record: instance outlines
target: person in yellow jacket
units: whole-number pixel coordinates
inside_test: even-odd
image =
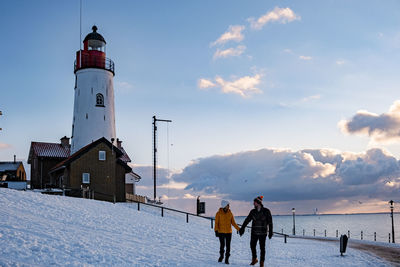
[[[221,200],[221,207],[216,214],[215,219],[215,229],[214,227],[216,237],[219,237],[220,245],[220,256],[217,262],[222,262],[224,255],[224,249],[226,244],[225,264],[229,264],[230,251],[230,247],[232,235],[232,224],[238,232],[240,229],[235,221],[234,216],[229,208],[229,202],[225,200]]]

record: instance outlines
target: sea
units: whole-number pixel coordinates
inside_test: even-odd
[[[339,237],[344,234],[349,235],[351,239],[354,239],[384,242],[389,242],[389,233],[390,235],[390,242],[392,242],[392,221],[390,213],[378,213],[374,214],[355,214],[315,215],[295,215],[294,221],[295,229],[295,234],[300,236],[335,237]],[[293,233],[293,215],[278,215],[273,217],[274,232],[277,232],[292,235]],[[400,243],[400,213],[395,213],[393,217],[394,221],[395,239],[395,243]],[[235,217],[236,222],[241,224],[245,219],[246,217],[240,216]]]

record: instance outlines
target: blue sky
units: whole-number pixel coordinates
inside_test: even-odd
[[[400,158],[400,147],[398,141],[396,112],[390,113],[389,109],[400,97],[399,85],[400,39],[400,3],[396,1],[253,1],[105,1],[83,0],[82,37],[91,31],[91,25],[96,24],[107,42],[107,56],[116,63],[115,90],[117,135],[137,165],[144,166],[152,165],[152,130],[151,119],[152,115],[173,121],[169,126],[169,144],[167,140],[167,125],[159,125],[159,167],[183,172],[176,180],[188,185],[187,194],[205,194],[216,202],[223,196],[242,204],[241,191],[234,195],[219,189],[220,185],[200,185],[192,182],[209,169],[202,159],[246,153],[263,149],[267,151],[287,149],[292,156],[304,149],[329,149],[341,155],[346,152],[366,156],[369,149],[381,148],[391,160]],[[57,142],[62,136],[71,134],[74,77],[73,70],[74,54],[79,48],[79,1],[2,1],[1,5],[0,30],[2,34],[0,71],[2,79],[0,109],[4,115],[0,117],[0,160],[11,160],[15,153],[19,159],[27,160],[30,141]],[[390,181],[390,196],[399,200],[400,181],[396,165],[386,178],[377,173],[374,182]],[[383,189],[382,194],[363,195],[363,202],[371,203],[361,211],[384,211],[383,195],[389,193]],[[380,115],[362,126],[349,129],[337,126],[340,121],[357,123],[362,116],[354,117],[360,109]],[[325,211],[345,211],[349,205],[340,202],[350,198],[339,195],[325,200],[333,204]],[[317,199],[302,191],[297,194],[304,200],[304,213],[310,211]],[[294,202],[272,199],[281,213]],[[344,179],[337,162],[329,161],[337,167],[332,179]],[[228,187],[240,187],[241,181],[227,179]],[[384,128],[380,119],[386,119],[388,112],[394,116]],[[250,177],[259,167],[254,166],[244,174]],[[311,177],[324,172],[312,168]],[[269,190],[249,191],[253,194],[264,194]],[[285,163],[273,158],[274,166]],[[188,167],[192,168],[190,177],[185,175]],[[208,81],[208,86],[200,86],[201,80]],[[261,182],[254,178],[255,185]],[[356,212],[361,207],[352,207]],[[378,167],[370,162],[372,168]],[[293,179],[302,179],[295,175]]]

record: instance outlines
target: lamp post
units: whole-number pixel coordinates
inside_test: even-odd
[[[293,220],[293,235],[296,235],[295,226],[295,208],[292,208]]]
[[[394,208],[394,201],[392,200],[389,201],[391,213],[392,227],[392,243],[395,243],[395,239],[394,224],[394,218],[393,214]]]

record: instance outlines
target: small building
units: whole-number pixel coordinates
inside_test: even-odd
[[[70,156],[70,147],[69,141],[70,139],[65,136],[60,139],[60,143],[35,142],[31,142],[30,150],[29,151],[28,162],[31,166],[31,177],[30,179],[31,189],[41,189],[46,188],[57,187],[61,184],[57,183],[53,185],[50,180],[49,171],[57,164]]]
[[[10,161],[0,162],[0,181],[26,181],[26,174],[22,161],[16,161],[15,156],[14,157],[14,161]]]
[[[14,155],[14,161],[12,161],[0,162],[0,187],[4,187],[16,189],[26,189],[26,174],[22,161],[16,161],[16,157]]]
[[[60,182],[66,190],[66,195],[89,198],[93,198],[98,200],[126,202],[125,189],[125,175],[133,170],[128,165],[126,160],[130,160],[128,156],[119,148],[103,137],[85,146],[66,159],[62,161],[52,168],[49,173],[53,182]]]

